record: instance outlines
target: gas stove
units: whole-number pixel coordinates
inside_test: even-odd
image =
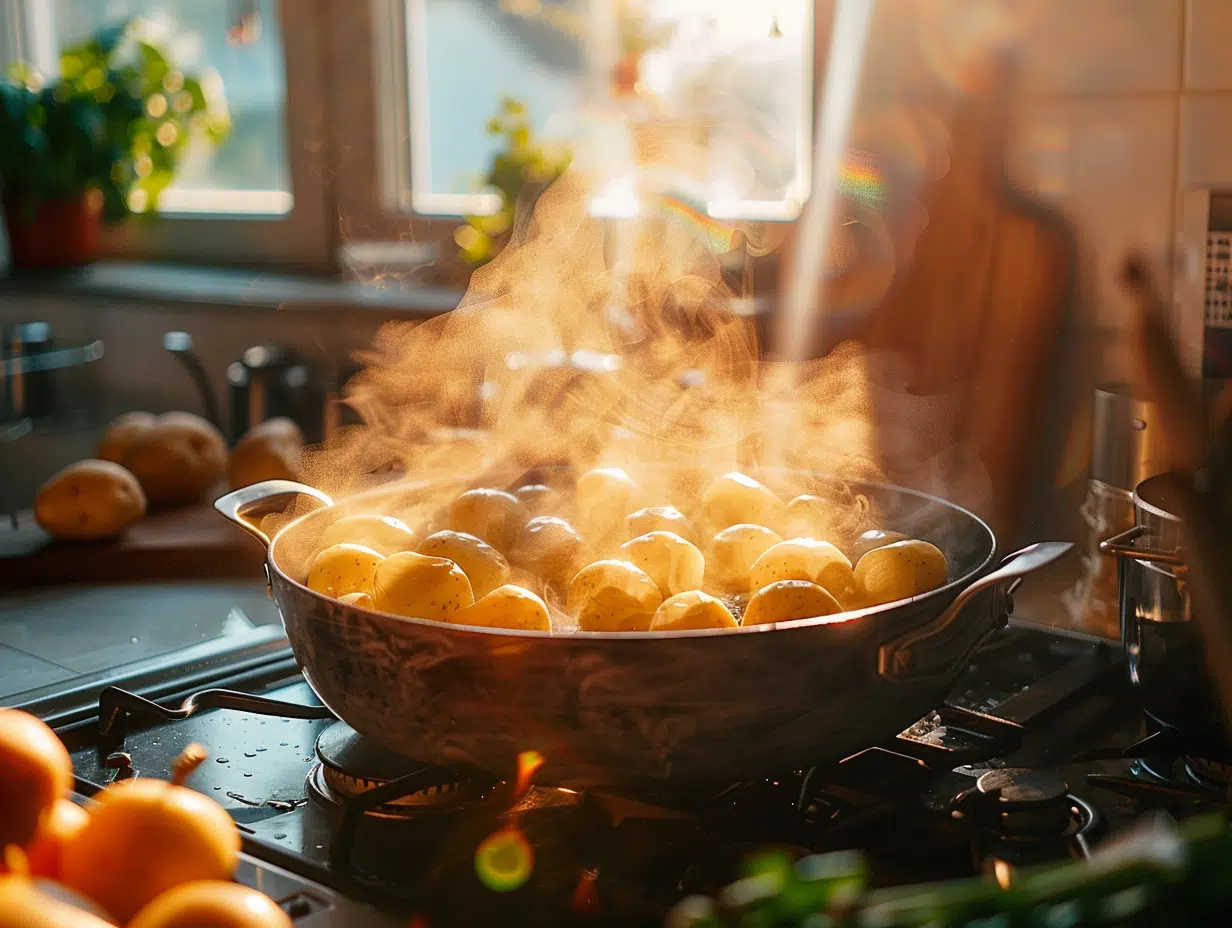
[[[480,770],[433,767],[391,754],[363,739],[324,708],[284,654],[198,689],[153,701],[117,687],[102,690],[95,718],[70,717],[58,730],[72,752],[78,788],[86,796],[119,777],[166,776],[174,757],[192,742],[206,745],[212,757],[188,783],[223,804],[243,831],[245,856],[240,878],[274,896],[302,926],[510,923],[533,925],[660,924],[671,905],[690,893],[712,894],[738,876],[740,862],[754,851],[773,847],[794,855],[851,848],[867,853],[874,885],[889,886],[962,877],[1067,857],[1081,857],[1148,811],[1162,809],[1177,819],[1226,806],[1232,768],[1146,727],[1115,645],[1019,625],[999,633],[978,653],[947,702],[892,740],[830,765],[685,792],[635,795],[597,789],[578,791],[534,780],[535,757],[525,757],[517,782],[502,781]]]

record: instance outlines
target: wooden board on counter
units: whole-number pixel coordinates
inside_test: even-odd
[[[31,511],[18,513],[16,528],[7,520],[0,528],[0,590],[73,583],[216,577],[262,577],[263,545],[221,517],[208,501],[190,506],[153,512],[115,541],[90,543],[56,541],[35,524]]]

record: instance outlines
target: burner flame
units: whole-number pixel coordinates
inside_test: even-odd
[[[515,782],[515,791],[514,798],[515,802],[524,796],[531,785],[534,774],[542,767],[545,761],[544,757],[537,751],[525,751],[518,755],[517,762],[517,774]]]

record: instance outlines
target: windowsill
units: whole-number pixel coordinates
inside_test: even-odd
[[[407,283],[387,277],[373,283],[250,270],[132,262],[101,262],[80,268],[46,272],[11,274],[0,278],[0,293],[115,299],[288,311],[374,311],[396,316],[425,319],[455,309],[463,293],[457,290]]]

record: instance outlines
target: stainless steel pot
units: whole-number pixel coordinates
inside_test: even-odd
[[[1101,543],[1101,551],[1118,556],[1120,629],[1131,681],[1139,688],[1145,711],[1158,724],[1205,743],[1226,738],[1216,698],[1205,663],[1205,650],[1199,627],[1192,621],[1180,519],[1171,513],[1166,494],[1166,475],[1144,479],[1133,491],[1135,526]]]
[[[682,782],[720,782],[834,760],[893,736],[942,701],[975,647],[1008,616],[1012,590],[1023,575],[1058,558],[1072,546],[1045,542],[1019,551],[991,573],[996,540],[984,521],[949,502],[902,488],[871,484],[857,486],[884,520],[884,527],[936,542],[949,558],[951,581],[937,590],[902,602],[839,615],[748,628],[662,633],[551,633],[469,627],[354,608],[305,587],[306,564],[324,528],[337,517],[360,512],[392,513],[423,499],[430,488],[409,484],[366,492],[335,504],[321,492],[286,481],[270,481],[230,493],[215,503],[220,512],[268,544],[266,574],[292,647],[306,678],[326,705],[363,735],[402,755],[430,763],[470,765],[511,776],[520,752],[537,751],[546,761],[539,777],[563,784],[616,784],[650,788]],[[268,540],[252,519],[299,494],[314,498],[323,508],[297,518]]]

